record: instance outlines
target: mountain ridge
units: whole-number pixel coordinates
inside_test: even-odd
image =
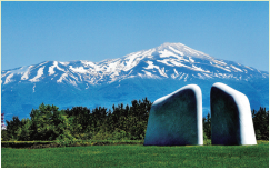
[[[188,47],[181,43],[163,43],[160,47],[130,53],[121,58],[103,60],[99,62],[92,62],[87,60],[65,61],[45,61],[29,66],[6,70],[1,71],[1,83],[2,111],[10,113],[15,113],[21,115],[28,115],[32,108],[37,108],[42,101],[46,104],[53,104],[61,108],[81,106],[88,107],[103,106],[109,108],[116,102],[130,103],[134,99],[138,100],[146,97],[153,102],[159,98],[172,92],[188,84],[194,83],[201,87],[203,94],[203,107],[209,109],[209,93],[212,83],[217,82],[224,82],[233,88],[242,92],[248,96],[251,102],[251,107],[257,109],[260,105],[268,108],[269,92],[269,74],[268,72],[245,66],[239,63],[232,61],[217,59],[205,53]]]
[[[8,83],[15,74],[22,74],[21,80],[27,80],[35,83],[40,78],[42,78],[44,64],[49,63],[51,64],[47,73],[51,76],[55,76],[54,72],[55,68],[58,73],[62,71],[62,75],[58,80],[60,83],[64,79],[70,78],[70,82],[75,81],[85,81],[91,84],[101,83],[97,79],[101,80],[104,77],[111,80],[110,82],[123,78],[123,75],[132,76],[138,76],[140,77],[145,76],[151,78],[155,77],[174,78],[181,77],[179,74],[179,70],[183,69],[187,69],[187,71],[195,71],[192,76],[197,73],[204,73],[195,75],[202,78],[211,77],[216,73],[215,77],[224,76],[231,76],[237,78],[241,78],[234,73],[238,73],[243,72],[248,73],[250,72],[256,75],[262,72],[264,77],[270,76],[264,71],[260,71],[251,67],[243,66],[239,63],[225,60],[215,59],[204,53],[190,48],[180,43],[163,43],[159,47],[131,53],[121,58],[105,60],[98,62],[93,62],[85,60],[80,60],[64,62],[58,61],[46,61],[27,67],[23,67],[2,71],[1,82],[2,84],[2,79],[6,77],[6,80],[4,84]],[[133,68],[136,68],[141,61],[143,61],[149,65],[144,67],[136,74],[131,73]],[[77,80],[74,76],[68,76],[69,73],[82,74],[88,74],[93,77],[81,79]],[[37,76],[28,80],[29,72],[38,67],[39,68]],[[173,74],[171,71],[168,77],[167,72],[173,67]],[[249,78],[248,74],[240,74],[247,78]],[[164,66],[171,67],[164,70]],[[209,67],[213,67],[211,71],[210,71]],[[159,74],[154,74],[157,70]]]

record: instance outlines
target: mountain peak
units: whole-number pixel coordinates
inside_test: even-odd
[[[177,43],[164,42],[164,43],[159,46],[160,47],[154,48],[158,51],[161,51],[168,50],[173,52],[176,53],[180,54],[182,56],[186,56],[200,58],[209,58],[207,59],[213,58],[207,54],[203,52],[196,50],[193,49],[189,47],[184,44],[179,42]]]
[[[159,46],[163,47],[167,47],[172,46],[172,47],[179,46],[185,46],[185,45],[179,42],[173,43],[169,42],[165,42]]]

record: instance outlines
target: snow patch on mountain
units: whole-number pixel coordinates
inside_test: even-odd
[[[70,82],[73,86],[77,87],[78,85],[76,81],[72,80],[70,80]]]
[[[204,70],[199,67],[197,67],[193,65],[192,66],[193,70],[197,71],[201,71],[204,72]]]
[[[35,82],[32,89],[34,93],[36,91],[34,89],[36,88],[36,84]]]
[[[176,60],[173,60],[173,59],[169,61],[173,64],[169,66],[175,67],[175,66],[178,67],[184,67],[185,65],[183,63],[179,62]],[[169,65],[169,63],[167,64]]]
[[[182,56],[184,56],[183,52],[180,51],[175,49],[170,46],[169,45],[169,49],[181,55]]]
[[[6,84],[8,83],[11,82],[11,78],[13,77],[13,73],[11,73],[11,75],[10,73],[8,77],[7,77],[5,82],[3,83]]]
[[[58,82],[62,82],[62,80],[64,80],[67,76],[68,78],[68,74],[67,73],[63,73],[60,78],[60,79],[56,81]]]
[[[147,68],[143,67],[144,69],[148,69],[159,68],[153,65],[153,61],[145,61],[148,63],[148,67]]]
[[[70,62],[58,62],[61,64],[66,67],[67,67]]]
[[[58,62],[57,61],[53,61],[53,66],[49,67],[49,71],[47,72],[49,72],[49,76],[50,76],[55,72],[53,71],[55,67],[56,68],[59,70],[60,70],[64,72],[64,69],[62,69],[58,66]],[[60,61],[60,63],[61,63],[61,62]]]
[[[44,64],[48,63],[50,61],[45,61],[41,63],[38,65],[41,66]]]
[[[11,71],[7,71],[5,74],[2,70],[1,77],[2,78],[7,76],[7,74]]]
[[[45,66],[44,66],[38,70],[37,75],[37,76],[29,80],[29,81],[34,82],[35,82],[39,81],[39,77],[40,79],[43,73],[43,70]],[[41,64],[40,63],[40,65],[41,65]]]
[[[167,58],[173,56],[171,57],[179,58],[178,55],[166,49],[163,49],[165,50],[158,52],[160,53],[160,57],[163,58]]]
[[[179,78],[179,72],[175,69],[173,69],[174,73],[172,75],[171,73],[171,78],[176,79],[178,76]]]
[[[28,71],[28,68],[26,67],[21,67],[21,68],[9,71],[15,74],[22,74]]]
[[[152,73],[147,71],[143,70],[145,72],[146,76],[151,78],[152,77]]]
[[[96,67],[96,64],[93,62],[84,60],[80,60],[84,67]]]
[[[23,73],[23,77],[22,75],[21,80],[25,80],[29,79],[29,76],[31,69],[33,66],[29,66],[31,67],[28,67],[27,71]]]
[[[218,68],[219,68],[226,71],[231,72],[231,70],[227,69],[227,66],[226,68],[219,66],[215,64],[214,64],[211,66]]]
[[[72,66],[69,66],[69,69],[73,71],[72,72],[84,73],[88,73],[89,72],[82,67],[73,68]]]
[[[228,64],[226,63],[225,62],[213,59],[211,60],[215,63],[221,64],[222,66],[226,66]]]
[[[242,70],[236,67],[232,66],[231,65],[232,68],[241,72],[244,72]]]
[[[243,66],[245,67],[253,71],[254,70],[249,67],[245,66]]]

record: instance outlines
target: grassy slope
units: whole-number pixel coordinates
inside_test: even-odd
[[[226,168],[235,167],[269,167],[269,142],[266,144],[260,144],[257,146],[210,146],[196,147],[192,146],[190,147],[153,147],[131,146],[104,146],[82,147],[53,148],[43,149],[17,149],[1,148],[1,168],[7,168],[11,167],[16,168],[22,167],[49,168],[74,168],[85,167],[92,168],[107,167],[112,167],[116,168],[123,167],[129,168],[134,167],[160,167],[164,168],[173,167],[177,168],[182,167],[228,167]]]

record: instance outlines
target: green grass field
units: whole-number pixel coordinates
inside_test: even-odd
[[[269,168],[269,142],[261,143],[256,146],[201,146],[179,147],[154,147],[132,146],[101,146],[79,147],[52,148],[40,149],[21,149],[1,148],[1,168],[151,168],[149,167],[158,168],[186,168],[193,167],[197,168],[210,167],[238,168],[242,167],[251,168]]]

